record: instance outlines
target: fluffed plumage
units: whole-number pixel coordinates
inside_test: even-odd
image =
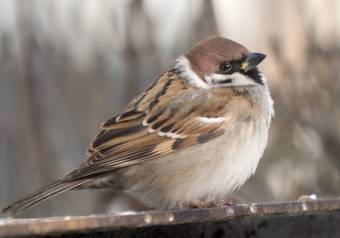
[[[239,187],[254,171],[267,143],[267,136],[271,118],[273,113],[272,102],[266,82],[256,83],[241,67],[242,60],[248,51],[242,46],[227,39],[216,37],[199,44],[178,60],[173,68],[162,75],[140,95],[130,103],[123,112],[101,125],[101,130],[88,149],[89,159],[77,169],[61,179],[4,209],[3,212],[15,213],[63,192],[72,189],[101,187],[118,189],[129,193],[150,207],[163,208],[184,207],[197,198],[206,201],[222,197]],[[220,73],[218,66],[223,61],[232,62],[240,69],[232,73]],[[255,69],[251,73],[256,74],[257,80],[266,80]]]

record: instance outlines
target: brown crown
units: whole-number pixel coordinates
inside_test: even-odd
[[[199,43],[187,52],[185,55],[188,59],[191,65],[192,70],[200,77],[202,78],[206,75],[210,74],[217,71],[220,64],[224,62],[229,62],[233,60],[240,60],[248,50],[243,46],[231,40],[221,37],[213,37],[205,40]]]

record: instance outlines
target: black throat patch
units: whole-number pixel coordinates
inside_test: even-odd
[[[246,72],[245,72],[241,70],[240,73],[241,73],[249,77],[257,83],[263,85],[264,85],[263,78],[262,80],[261,74],[257,67],[256,67],[252,69]]]

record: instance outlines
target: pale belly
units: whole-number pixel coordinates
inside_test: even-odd
[[[121,171],[121,179],[125,182],[125,191],[135,197],[148,206],[158,208],[165,208],[182,207],[195,200],[208,201],[222,198],[241,186],[255,171],[267,143],[268,131],[267,125],[263,122],[241,123],[240,125],[217,141],[211,142],[201,145],[193,147],[175,154],[171,155],[131,167]]]

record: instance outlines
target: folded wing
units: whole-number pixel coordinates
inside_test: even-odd
[[[146,93],[135,99],[123,113],[109,120],[102,124],[102,130],[92,143],[88,151],[90,155],[89,159],[79,168],[64,178],[64,181],[69,181],[91,177],[108,173],[118,169],[161,157],[195,145],[205,143],[224,135],[227,118],[223,118],[228,110],[228,104],[234,95],[229,89],[219,89],[203,90],[191,88],[175,75],[170,75],[168,73],[158,79],[157,83],[150,86]]]

